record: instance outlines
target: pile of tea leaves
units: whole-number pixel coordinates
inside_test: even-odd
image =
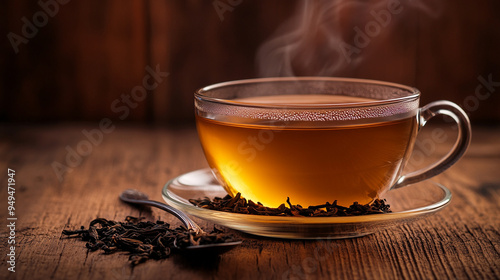
[[[259,202],[255,203],[251,200],[247,200],[241,197],[241,193],[237,193],[234,197],[227,195],[223,198],[217,197],[211,199],[207,197],[199,199],[190,199],[189,202],[195,206],[207,209],[234,213],[260,215],[273,216],[285,216],[308,217],[330,217],[353,216],[388,213],[392,212],[385,200],[379,199],[375,199],[372,203],[363,205],[355,202],[348,207],[338,205],[336,200],[332,203],[327,202],[321,205],[311,206],[305,208],[300,205],[292,205],[288,197],[287,200],[288,208],[283,202],[279,207],[275,208],[266,207]]]
[[[162,221],[153,222],[149,221],[142,221],[144,217],[136,218],[138,217],[127,216],[124,222],[120,222],[109,220],[102,218],[98,218],[91,221],[87,230],[83,225],[80,229],[74,230],[63,230],[61,234],[71,237],[80,237],[82,241],[87,241],[86,246],[90,251],[95,251],[101,249],[106,254],[123,251],[131,253],[129,259],[133,266],[143,262],[149,259],[163,259],[168,257],[171,253],[183,248],[191,246],[239,241],[233,236],[225,233],[221,230],[214,227],[213,231],[209,233],[202,232],[197,234],[195,231],[187,229],[183,226],[171,229],[169,224]]]

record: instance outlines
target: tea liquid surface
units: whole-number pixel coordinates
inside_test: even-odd
[[[209,165],[217,170],[216,175],[225,183],[224,188],[233,195],[240,191],[244,197],[271,207],[277,207],[289,197],[292,203],[304,206],[323,204],[327,201],[338,200],[338,205],[349,205],[356,201],[360,203],[368,203],[378,196],[385,187],[391,185],[399,175],[407,150],[412,148],[417,125],[415,116],[395,120],[345,126],[327,125],[320,121],[288,122],[283,126],[273,126],[274,122],[256,119],[250,120],[246,123],[233,123],[230,119],[220,120],[209,119],[197,116],[198,133]],[[328,96],[289,96],[280,96],[274,100],[270,97],[252,98],[252,102],[275,104],[299,104],[344,103],[360,102],[359,98]]]

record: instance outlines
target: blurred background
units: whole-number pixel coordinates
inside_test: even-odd
[[[154,1],[97,0],[93,1],[42,0],[38,1],[2,1],[0,11],[1,50],[0,57],[0,121],[5,123],[79,121],[98,121],[103,118],[136,122],[180,124],[194,124],[193,93],[198,88],[218,82],[264,76],[333,76],[378,79],[414,86],[422,91],[421,105],[434,100],[447,99],[459,104],[469,115],[474,123],[500,123],[500,0],[481,0],[470,2],[414,0],[354,1],[308,1],[186,0]]]

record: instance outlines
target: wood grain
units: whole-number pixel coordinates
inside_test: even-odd
[[[186,172],[207,166],[193,127],[169,128],[134,126],[115,122],[115,131],[103,135],[102,144],[92,147],[92,152],[59,182],[51,166],[54,161],[64,163],[68,147],[75,149],[85,138],[81,131],[95,129],[97,125],[74,125],[4,126],[0,128],[0,179],[2,183],[0,221],[6,222],[6,168],[16,169],[17,260],[15,273],[8,272],[4,261],[7,249],[5,225],[1,227],[0,250],[3,257],[0,266],[0,278],[5,279],[496,279],[500,278],[500,179],[498,171],[500,159],[500,127],[475,127],[472,146],[466,155],[458,164],[433,180],[449,187],[453,193],[452,203],[443,210],[426,219],[391,228],[362,238],[339,240],[282,240],[258,237],[236,232],[245,240],[242,246],[216,258],[192,263],[177,255],[161,261],[149,261],[132,269],[128,264],[128,256],[121,254],[105,255],[99,252],[87,252],[83,242],[76,239],[61,239],[61,230],[86,225],[96,217],[123,220],[127,215],[144,216],[151,220],[163,220],[174,225],[180,225],[174,218],[155,209],[150,211],[133,208],[120,202],[116,195],[125,188],[138,188],[149,194],[153,199],[161,200],[160,189],[167,180]],[[445,153],[454,137],[451,130],[449,139],[430,156],[431,161]],[[213,224],[195,218],[203,227],[210,228]],[[432,129],[424,129],[422,137],[428,136]]]

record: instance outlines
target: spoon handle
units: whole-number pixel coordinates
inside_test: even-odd
[[[157,201],[149,200],[137,200],[133,203],[140,204],[151,206],[161,209],[173,215],[182,221],[185,226],[190,230],[193,230],[198,233],[202,231],[202,229],[190,218],[187,215],[180,211],[166,204]]]

